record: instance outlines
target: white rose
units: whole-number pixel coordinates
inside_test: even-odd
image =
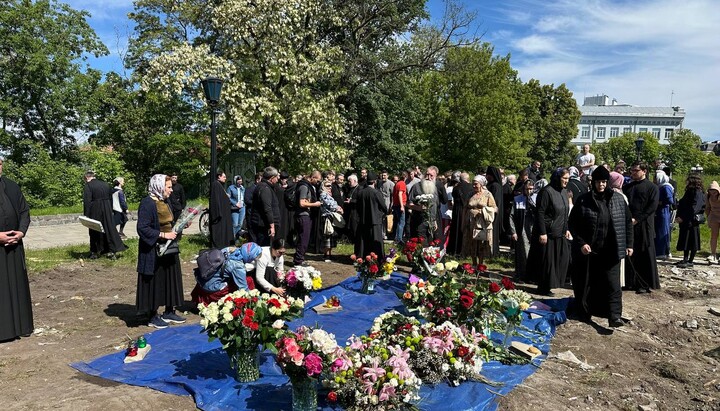
[[[284,325],[285,324],[283,320],[279,319],[272,324],[272,327],[275,329],[282,329]]]
[[[224,313],[223,316],[223,320],[227,322],[229,322],[233,320],[235,318],[229,313]]]

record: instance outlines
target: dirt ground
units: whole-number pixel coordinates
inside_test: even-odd
[[[624,292],[624,315],[633,319],[630,324],[612,333],[601,318],[592,325],[571,320],[559,327],[549,357],[531,377],[500,401],[500,410],[547,409],[630,410],[720,410],[720,317],[708,312],[709,307],[720,309],[720,266],[698,266],[693,270],[681,270],[663,265],[660,269],[663,289],[644,295]],[[106,267],[101,263],[77,262],[40,274],[30,275],[34,307],[36,335],[0,345],[0,408],[17,410],[64,409],[85,409],[124,410],[128,409],[195,410],[194,399],[117,383],[86,375],[72,369],[68,364],[78,361],[86,361],[125,348],[129,339],[152,331],[134,312],[136,276],[130,268]],[[349,264],[313,262],[324,274],[324,283],[329,286],[355,273]],[[191,287],[194,264],[184,263],[183,270],[187,302]],[[569,350],[584,364],[573,363],[555,357]],[[199,322],[197,315],[188,313],[189,322]],[[570,295],[570,290],[563,290],[562,295]]]

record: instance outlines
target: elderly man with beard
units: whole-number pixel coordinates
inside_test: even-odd
[[[447,198],[446,190],[437,182],[438,167],[431,166],[426,169],[425,179],[414,185],[408,195],[408,208],[413,211],[410,220],[411,237],[422,237],[428,240],[439,240],[441,244],[444,242],[443,235],[439,225],[440,219],[440,204],[447,204]],[[421,204],[420,199],[424,195],[431,196],[430,200]]]

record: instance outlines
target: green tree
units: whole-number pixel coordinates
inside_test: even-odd
[[[572,93],[563,83],[557,88],[552,85],[543,85],[537,80],[533,79],[524,85],[520,98],[524,115],[524,127],[529,129],[534,139],[528,154],[531,159],[541,161],[546,164],[545,169],[551,169],[557,166],[566,166],[573,163],[577,150],[570,142],[577,134],[577,127],[581,114]]]
[[[74,10],[68,5],[49,0],[8,0],[0,8],[0,116],[3,122],[3,129],[15,138],[10,141],[28,140],[37,142],[50,151],[51,158],[59,158],[67,148],[74,145],[76,132],[85,130],[88,119],[85,103],[100,79],[100,73],[83,63],[89,53],[97,56],[107,54],[107,50],[87,23],[88,12]],[[15,146],[5,146],[0,148],[11,151],[14,158],[23,158]]]
[[[669,144],[665,147],[664,154],[664,158],[671,166],[676,175],[686,175],[690,170],[690,168],[698,164],[705,165],[710,165],[707,158],[707,154],[703,153],[699,147],[702,141],[699,136],[688,129],[683,129],[673,133],[669,140]]]
[[[619,160],[623,160],[629,165],[637,159],[636,140],[640,137],[644,138],[644,143],[642,151],[639,156],[641,160],[652,166],[655,160],[659,158],[663,152],[663,148],[657,139],[650,133],[641,132],[643,133],[625,133],[620,136],[612,138],[604,143],[596,143],[594,149],[596,156],[596,164],[600,164],[603,161],[613,165]]]
[[[486,43],[481,45],[453,49],[448,52],[446,61],[441,71],[426,74],[418,84],[419,103],[422,121],[420,126],[429,145],[424,154],[426,159],[435,163],[443,170],[452,169],[462,169],[474,171],[479,165],[492,165],[518,168],[527,163],[527,152],[533,138],[523,126],[522,114],[517,98],[521,86],[516,73],[510,65],[509,56],[503,57],[493,56],[493,47]]]

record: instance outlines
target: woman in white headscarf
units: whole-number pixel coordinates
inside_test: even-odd
[[[473,196],[469,199],[463,211],[464,214],[461,226],[463,231],[463,255],[471,257],[473,265],[482,264],[486,255],[490,255],[492,249],[493,233],[493,222],[496,217],[497,207],[492,193],[485,189],[487,182],[486,177],[479,175],[474,178],[472,185],[474,192]]]
[[[656,171],[655,182],[658,186],[659,196],[658,206],[655,215],[655,236],[656,256],[660,258],[666,258],[670,253],[671,217],[671,208],[674,204],[674,190],[669,182],[669,178],[663,170]]]
[[[148,188],[148,196],[141,201],[138,211],[137,231],[139,236],[138,261],[137,269],[138,275],[136,298],[137,311],[141,313],[149,313],[150,318],[148,326],[159,328],[166,328],[169,323],[184,323],[186,319],[176,314],[175,309],[183,304],[183,294],[182,275],[180,266],[179,253],[169,253],[162,256],[157,255],[157,244],[163,244],[170,240],[175,240],[177,235],[172,229],[173,225],[173,214],[167,200],[172,192],[172,183],[170,177],[162,174],[157,174],[151,177]],[[162,304],[165,308],[164,314],[159,315],[157,311]]]

